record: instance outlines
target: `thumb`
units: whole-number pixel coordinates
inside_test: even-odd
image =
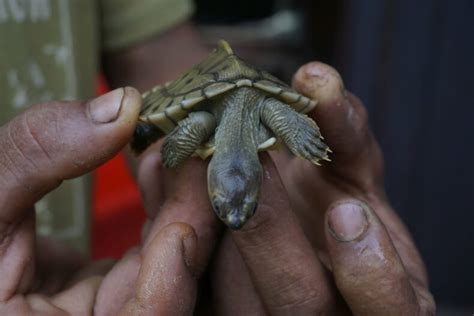
[[[362,190],[368,186],[379,185],[383,186],[383,159],[381,151],[369,127],[367,110],[359,99],[344,89],[344,85],[340,75],[334,68],[319,62],[311,62],[304,65],[298,70],[293,79],[293,85],[295,89],[318,102],[318,106],[312,111],[308,115],[314,119],[319,125],[328,145],[335,152],[330,156],[333,161],[324,168],[331,173],[352,181]]]
[[[420,314],[417,297],[411,283],[411,280],[397,251],[385,227],[380,221],[374,211],[367,204],[354,200],[338,201],[329,208],[326,219],[326,238],[328,250],[337,287],[355,315],[410,315]]]
[[[197,291],[197,282],[194,276],[196,269],[197,237],[192,227],[183,223],[174,223],[163,228],[142,253],[143,258],[136,285],[134,298],[130,299],[121,311],[121,315],[193,315]]]
[[[0,275],[3,279],[0,283],[0,303],[8,300],[15,293],[27,291],[30,286],[34,272],[34,216],[32,205],[45,194],[59,185],[62,180],[79,176],[90,171],[111,157],[127,143],[133,131],[141,103],[141,97],[134,88],[121,88],[88,102],[52,102],[34,106],[0,128]]]
[[[55,188],[64,180],[82,175],[92,170],[116,154],[130,139],[136,122],[141,104],[141,97],[137,90],[128,87],[119,89],[87,102],[52,102],[34,106],[12,120],[0,128],[0,182],[2,186],[0,193],[0,217],[2,221],[11,222],[20,216],[20,211],[25,210],[45,194]]]

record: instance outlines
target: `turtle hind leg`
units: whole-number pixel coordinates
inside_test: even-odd
[[[137,154],[141,153],[152,144],[158,140],[158,139],[164,135],[164,134],[157,126],[150,124],[139,122],[136,127],[133,136],[132,140],[130,144],[132,150]]]
[[[314,121],[306,115],[297,112],[285,103],[273,98],[267,98],[263,103],[260,115],[263,123],[277,136],[282,139],[293,154],[308,160],[315,164],[320,165],[319,160],[329,160],[328,155],[329,147],[323,141],[318,127]]]
[[[178,166],[185,160],[193,154],[200,145],[209,139],[216,127],[216,120],[214,116],[207,112],[200,111],[196,112],[191,112],[187,118],[179,122],[177,127],[168,135],[167,135],[161,148],[162,162],[165,167],[169,168]]]

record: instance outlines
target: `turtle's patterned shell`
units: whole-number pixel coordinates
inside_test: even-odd
[[[186,117],[193,108],[202,101],[223,93],[235,88],[245,86],[257,88],[286,103],[299,112],[305,113],[314,108],[316,102],[300,94],[267,72],[251,67],[234,54],[228,43],[222,40],[214,51],[204,61],[192,68],[178,79],[156,87],[143,94],[143,105],[139,120],[157,126],[167,134],[174,129],[179,121]]]

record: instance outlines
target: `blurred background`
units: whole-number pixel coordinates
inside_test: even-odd
[[[372,128],[384,151],[386,164],[386,187],[390,200],[409,228],[426,262],[431,281],[431,289],[439,306],[440,314],[450,315],[474,312],[474,306],[474,166],[473,122],[474,118],[474,0],[445,1],[439,0],[401,1],[385,0],[381,1],[255,0],[224,1],[214,0],[195,0],[196,10],[194,19],[205,41],[211,49],[219,38],[226,38],[241,57],[289,82],[292,75],[301,64],[313,60],[319,60],[332,65],[342,74],[347,88],[360,97],[368,109]],[[125,168],[123,157],[118,156],[96,172],[94,192],[93,254],[95,258],[120,255],[127,247],[139,240],[140,225],[144,219],[137,188]],[[106,84],[101,82],[99,92],[106,90]]]

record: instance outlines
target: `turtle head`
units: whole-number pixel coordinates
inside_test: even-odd
[[[259,164],[256,170],[234,167],[220,171],[214,169],[211,161],[208,171],[208,186],[209,196],[214,210],[217,216],[231,229],[236,230],[242,228],[249,218],[255,214],[261,182],[261,168]]]

